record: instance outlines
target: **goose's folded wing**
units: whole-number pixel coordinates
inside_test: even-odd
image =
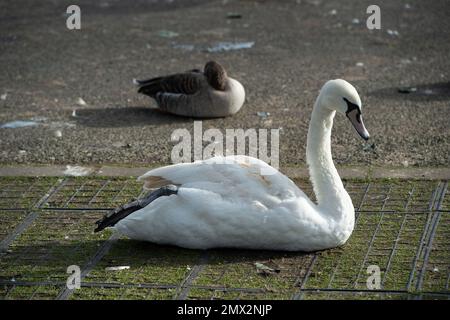
[[[186,71],[186,73],[201,73],[203,72],[199,69],[195,68],[196,69],[191,69]]]
[[[194,109],[190,100],[194,97],[192,95],[173,93],[158,92],[154,97],[157,102],[160,109],[169,112],[173,114],[184,116],[196,116],[195,107]]]
[[[203,74],[197,71],[191,70],[191,71],[184,73],[177,74],[145,80],[140,81],[136,81],[139,87],[138,92],[153,97],[158,93],[167,93],[191,95],[196,93],[200,91],[207,83],[205,78]]]

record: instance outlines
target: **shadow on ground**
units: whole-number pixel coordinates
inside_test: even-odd
[[[394,87],[384,88],[377,90],[372,91],[368,94],[379,97],[385,99],[397,99],[395,100],[404,99],[410,100],[429,101],[433,101],[446,100],[450,99],[450,82],[440,82],[438,83],[420,84],[403,87]]]

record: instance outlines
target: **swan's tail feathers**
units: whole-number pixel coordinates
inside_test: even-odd
[[[112,227],[118,222],[134,212],[141,209],[145,207],[158,198],[162,196],[169,196],[178,193],[178,187],[174,185],[167,185],[156,190],[151,192],[145,197],[131,202],[115,209],[106,214],[104,217],[96,222],[97,226],[94,232],[98,232],[108,227]]]

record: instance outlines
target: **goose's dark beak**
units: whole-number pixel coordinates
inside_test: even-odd
[[[359,108],[353,108],[352,110],[346,113],[346,115],[358,133],[363,139],[368,140],[370,136],[366,128],[365,128],[361,114],[361,112]]]

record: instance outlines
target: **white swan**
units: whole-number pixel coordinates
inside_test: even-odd
[[[335,113],[346,114],[359,134],[365,139],[369,137],[361,118],[361,102],[355,87],[343,80],[331,80],[324,85],[315,103],[309,128],[307,142],[307,161],[318,204],[314,203],[287,177],[277,171],[269,176],[260,174],[274,169],[264,162],[254,158],[244,156],[218,157],[192,163],[173,165],[152,170],[138,178],[146,188],[162,187],[141,200],[133,202],[115,210],[98,222],[97,231],[112,225],[121,233],[131,238],[195,249],[222,247],[300,251],[314,251],[343,245],[351,234],[354,226],[354,208],[332,161],[330,137]]]

